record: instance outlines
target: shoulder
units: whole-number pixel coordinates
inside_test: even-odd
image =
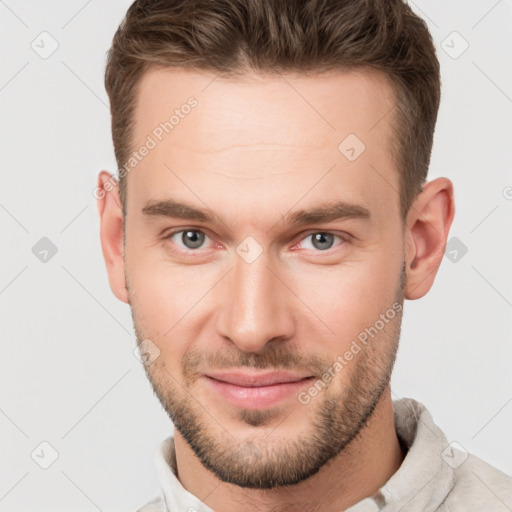
[[[158,496],[137,510],[136,512],[168,512],[163,496]]]
[[[459,456],[464,458],[463,462],[454,469],[454,485],[446,501],[449,510],[457,510],[474,511],[489,510],[496,512],[512,510],[512,477],[487,463],[475,455],[460,452]]]

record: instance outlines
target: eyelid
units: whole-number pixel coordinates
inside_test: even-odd
[[[202,228],[188,227],[182,227],[172,230],[164,232],[166,233],[162,237],[162,241],[170,241],[173,236],[177,234],[182,233],[189,231],[193,231],[203,233],[205,237],[209,239],[213,242],[213,238],[208,234],[207,230]],[[179,246],[177,250],[190,253],[195,252],[200,252],[206,249],[205,248],[191,249],[185,247],[183,248]]]
[[[326,253],[343,244],[343,242],[348,242],[352,238],[347,232],[340,232],[333,230],[311,229],[300,234],[298,241],[292,244],[291,249],[295,249],[301,242],[310,236],[317,233],[331,234],[341,239],[340,243],[328,249],[322,250],[316,250],[313,252],[322,253]],[[203,228],[191,227],[181,227],[166,231],[162,238],[164,240],[170,240],[174,235],[188,231],[194,231],[203,233],[212,242],[214,242],[213,237],[209,235],[208,230]],[[194,249],[182,248],[177,249],[186,252],[199,252],[206,249],[202,248]]]
[[[329,234],[339,238],[341,242],[328,249],[322,250],[317,249],[313,252],[322,253],[327,253],[333,250],[341,245],[345,242],[349,241],[351,237],[348,233],[319,229],[313,229],[301,234],[300,238],[297,242],[293,244],[292,249],[294,249],[303,241],[307,238],[314,234],[320,233],[325,234]],[[309,250],[308,248],[304,250]]]

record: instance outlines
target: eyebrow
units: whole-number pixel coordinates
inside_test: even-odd
[[[338,201],[308,210],[301,210],[286,214],[281,218],[279,222],[284,222],[294,226],[317,223],[324,223],[336,220],[349,219],[371,220],[371,211],[362,205],[343,201]],[[168,199],[166,200],[153,200],[148,202],[142,209],[142,213],[147,216],[160,216],[172,218],[178,218],[186,220],[192,220],[205,223],[209,222],[218,224],[222,223],[219,217],[209,208],[198,208],[176,200]]]
[[[301,210],[285,215],[286,222],[293,225],[300,225],[314,223],[324,223],[336,220],[349,219],[353,219],[370,220],[371,214],[369,210],[362,205],[340,201],[339,201],[309,210]]]

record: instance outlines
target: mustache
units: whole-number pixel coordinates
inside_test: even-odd
[[[181,362],[181,366],[183,374],[187,380],[194,380],[199,375],[207,370],[224,370],[236,368],[246,368],[266,370],[276,370],[305,371],[319,378],[333,363],[326,358],[315,355],[305,356],[288,348],[277,346],[272,347],[268,345],[265,351],[260,353],[236,351],[231,353],[219,352],[214,352],[210,354],[197,350],[191,350],[185,354]]]

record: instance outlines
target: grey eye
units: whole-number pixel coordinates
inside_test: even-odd
[[[325,233],[319,232],[320,233],[315,233],[311,235],[312,245],[317,249],[323,250],[331,248],[333,244],[334,240],[334,235],[329,233]]]
[[[205,234],[201,232],[197,231],[188,230],[182,232],[181,240],[185,247],[190,249],[194,249],[200,247],[203,243],[205,238]]]

